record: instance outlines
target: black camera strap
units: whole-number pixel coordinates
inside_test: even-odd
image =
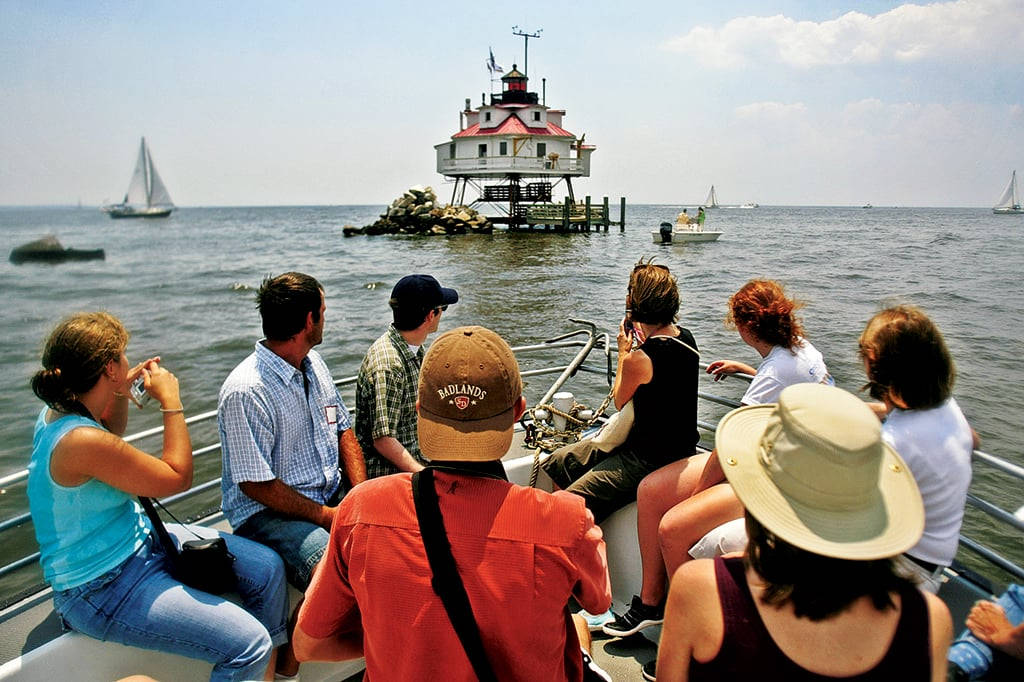
[[[480,682],[496,682],[496,678],[487,658],[468,596],[454,559],[444,526],[434,482],[433,469],[427,468],[412,475],[412,490],[419,526],[432,574],[431,584],[434,591],[440,598],[456,633]]]
[[[166,553],[173,566],[176,563],[179,553],[176,545],[170,536],[155,509],[153,505],[153,501],[147,497],[139,496],[138,498],[142,506],[150,520],[154,530]]]

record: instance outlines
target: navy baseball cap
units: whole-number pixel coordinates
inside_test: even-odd
[[[398,281],[392,290],[390,303],[392,307],[429,309],[458,302],[459,296],[455,289],[442,287],[433,276],[422,274],[406,275]]]

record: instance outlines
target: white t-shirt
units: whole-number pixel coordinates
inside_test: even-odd
[[[791,350],[775,345],[759,366],[755,376],[741,400],[744,405],[757,405],[777,402],[780,393],[787,386],[798,383],[821,383],[834,384],[821,354],[810,342],[802,339]]]
[[[882,427],[882,435],[885,441],[896,450],[908,465],[918,485],[923,499],[925,514],[925,526],[922,539],[906,553],[922,560],[944,566],[950,565],[956,553],[968,488],[971,480],[971,461],[973,446],[973,436],[969,425],[955,400],[949,397],[941,406],[925,410],[892,410]]]

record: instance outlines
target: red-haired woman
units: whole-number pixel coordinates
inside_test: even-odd
[[[614,636],[626,636],[662,622],[668,576],[689,559],[691,546],[719,525],[741,517],[744,511],[727,483],[715,457],[705,453],[661,467],[642,481],[638,491],[638,529],[643,575],[641,594],[634,597],[629,611],[603,626],[604,633]],[[740,372],[756,375],[741,401],[745,405],[774,403],[785,386],[803,382],[833,384],[820,352],[803,338],[803,328],[795,314],[801,303],[786,296],[782,287],[775,281],[755,279],[746,284],[730,298],[726,323],[735,326],[742,340],[757,351],[763,359],[757,370],[741,362],[730,360],[718,360],[710,363],[707,370],[718,380],[726,375]]]

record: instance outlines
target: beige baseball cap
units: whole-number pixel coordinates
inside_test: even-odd
[[[424,358],[420,372],[418,393],[419,409],[418,430],[419,446],[424,456],[433,460],[490,461],[501,459],[511,446],[516,404],[522,395],[522,382],[517,362],[508,344],[494,331],[478,326],[456,328],[441,335],[432,343]]]

